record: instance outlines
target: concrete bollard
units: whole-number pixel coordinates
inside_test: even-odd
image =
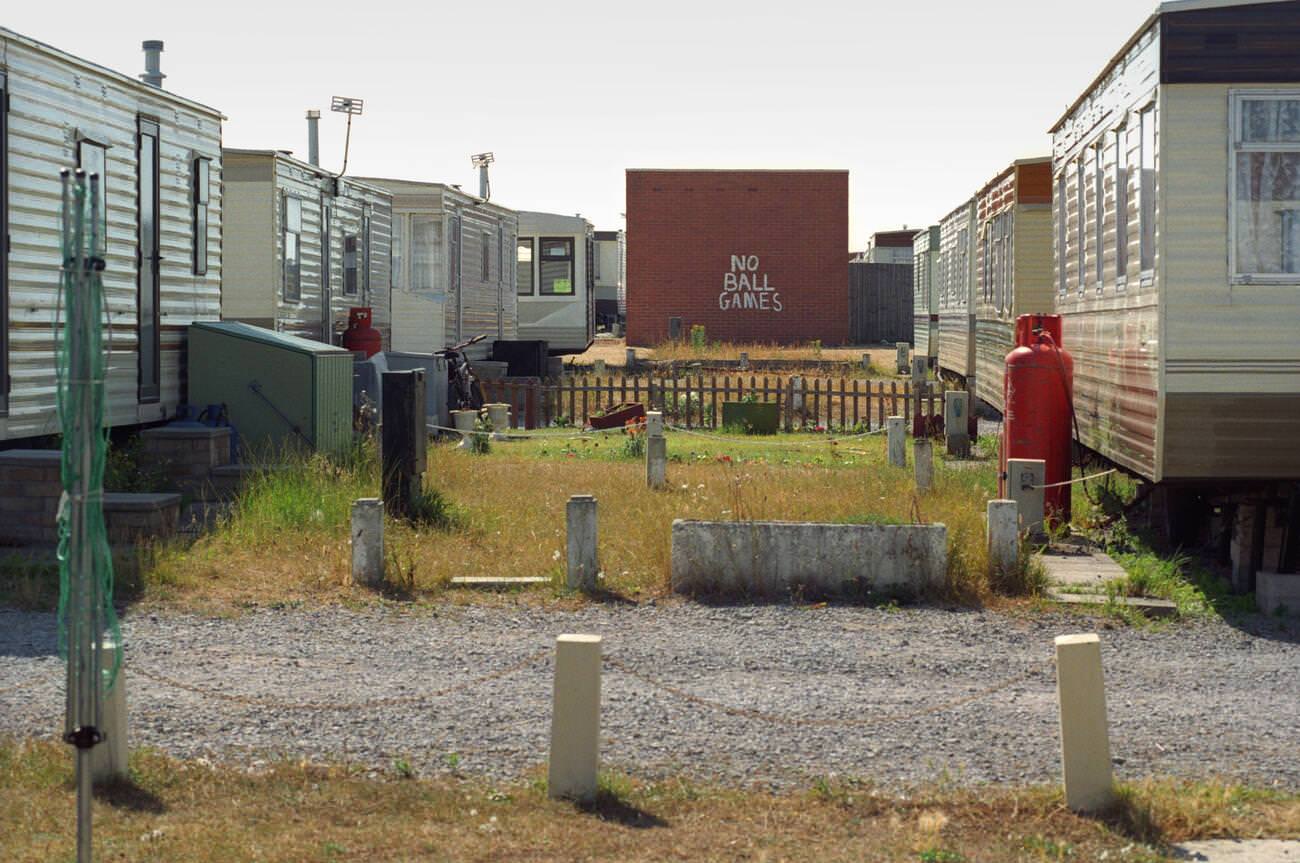
[[[365,498],[354,501],[351,513],[352,577],[353,583],[373,587],[381,585],[384,579],[384,526],[383,519],[384,509],[382,500],[375,498]]]
[[[928,362],[926,356],[914,355],[911,360],[911,379],[914,384],[921,384],[927,382],[928,372]]]
[[[637,360],[636,356],[636,352],[634,348],[625,348],[625,368],[629,370],[633,369],[636,365]]]
[[[1055,638],[1063,777],[1067,807],[1078,812],[1093,812],[1104,809],[1114,801],[1114,793],[1099,637],[1093,633],[1059,636]]]
[[[603,358],[598,358],[593,361],[594,371],[594,375],[603,376],[606,374],[606,362]]]
[[[906,342],[896,342],[896,369],[899,374],[905,374],[909,372],[910,368],[910,343]]]
[[[994,570],[1004,572],[1014,571],[1018,563],[1019,545],[1017,506],[1015,500],[989,500],[987,504],[986,530],[989,561]]]
[[[511,405],[504,403],[493,403],[485,405],[488,415],[489,420],[493,427],[494,431],[508,430],[511,426]]]
[[[667,459],[666,438],[662,436],[653,437],[647,436],[646,443],[647,486],[652,489],[663,489],[667,483],[667,477],[666,473]]]
[[[933,487],[933,464],[932,443],[928,438],[914,438],[913,448],[915,483],[918,491],[926,491]]]
[[[646,426],[645,430],[647,437],[663,437],[665,432],[665,427],[663,413],[659,411],[647,411],[645,419]]]
[[[739,370],[748,370],[749,366],[749,360],[747,352],[739,352]]]
[[[598,539],[597,528],[597,499],[590,495],[575,495],[570,497],[566,509],[567,545],[567,586],[571,589],[589,591],[596,589],[599,570],[597,554]]]
[[[1027,531],[1031,538],[1038,539],[1045,536],[1044,524],[1045,508],[1045,461],[1034,459],[1007,459],[1006,496],[1017,502],[1020,530]]]
[[[599,761],[600,689],[602,655],[602,638],[594,635],[564,634],[556,637],[556,646],[550,752],[548,768],[548,797],[590,801],[596,796]]]
[[[871,356],[868,352],[861,355],[861,367],[863,372],[870,372],[871,366]]]
[[[99,729],[104,739],[91,749],[91,768],[92,782],[96,784],[128,776],[127,711],[125,661],[118,671],[113,687],[104,694],[102,701],[101,723]],[[105,642],[101,654],[101,666],[106,671],[111,670],[114,661],[115,647],[111,642]]]
[[[906,421],[904,417],[898,416],[889,416],[887,420],[887,445],[888,459],[890,464],[897,467],[906,467]]]
[[[804,397],[803,378],[799,375],[792,375],[789,379],[791,409],[796,413],[802,412],[804,408]]]
[[[970,453],[969,418],[969,393],[962,391],[949,391],[944,393],[944,429],[948,454],[965,458]]]

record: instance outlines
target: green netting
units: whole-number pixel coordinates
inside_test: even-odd
[[[97,725],[102,694],[114,685],[121,662],[121,637],[112,603],[113,567],[103,513],[103,479],[108,443],[104,420],[106,361],[103,342],[104,313],[102,212],[99,178],[78,172],[74,181],[65,171],[63,179],[62,247],[63,255],[59,315],[64,325],[59,329],[57,399],[62,435],[62,494],[58,518],[58,558],[60,563],[59,648],[68,665],[66,731]],[[112,649],[112,663],[104,662],[103,649]]]

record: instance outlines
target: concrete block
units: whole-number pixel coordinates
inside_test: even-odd
[[[593,362],[594,374],[600,376],[606,376],[606,361],[601,358],[596,358]]]
[[[868,352],[861,355],[861,369],[865,372],[869,372],[871,367],[871,356]]]
[[[989,500],[986,506],[986,534],[988,554],[990,565],[995,571],[1008,572],[1013,571],[1018,564],[1019,540],[1017,504],[1014,500]]]
[[[1255,592],[1257,607],[1263,614],[1275,614],[1279,612],[1300,618],[1300,574],[1267,572],[1262,571],[1256,574],[1256,588]]]
[[[914,355],[911,361],[911,380],[914,385],[919,385],[927,382],[928,372],[928,362],[926,356]]]
[[[103,741],[91,749],[91,766],[92,782],[99,783],[128,776],[128,722],[126,688],[126,666],[124,661],[119,669],[113,686],[105,694],[102,700],[101,722],[99,728],[104,737]],[[102,666],[105,671],[111,670],[114,659],[114,645],[106,643],[101,653]]]
[[[1031,538],[1040,538],[1044,536],[1045,490],[1042,486],[1045,482],[1045,461],[1034,459],[1007,459],[1006,497],[1017,503],[1020,530],[1027,531]]]
[[[374,587],[382,585],[384,578],[384,543],[383,500],[376,498],[365,498],[354,501],[351,513],[352,577],[354,583]]]
[[[926,491],[933,487],[933,453],[931,440],[925,438],[915,438],[913,443],[914,473],[917,491]]]
[[[636,352],[634,348],[625,348],[625,366],[628,370],[634,368],[636,364]]]
[[[1057,636],[1055,643],[1057,665],[1063,776],[1067,806],[1074,811],[1093,812],[1105,808],[1114,801],[1114,793],[1099,637],[1095,633]]]
[[[660,411],[647,411],[645,420],[646,426],[646,434],[650,437],[663,437],[665,428],[663,413]]]
[[[887,450],[889,463],[893,466],[902,468],[906,467],[906,419],[901,416],[889,416],[887,420]]]
[[[876,592],[913,595],[940,587],[944,582],[947,564],[947,534],[945,525],[881,525],[769,522],[716,522],[675,520],[672,527],[671,576],[673,591],[686,594],[785,598],[795,591],[832,596]]]
[[[969,393],[962,391],[949,391],[944,393],[944,426],[948,454],[965,458],[970,452],[969,417]]]
[[[548,769],[548,793],[550,797],[588,801],[596,797],[599,762],[600,682],[602,656],[602,638],[594,635],[563,634],[557,637],[556,646],[550,750]]]
[[[910,366],[909,354],[911,345],[907,342],[896,342],[896,369],[899,374],[904,374],[909,372]]]
[[[590,495],[575,495],[570,497],[566,509],[567,567],[567,586],[571,589],[589,591],[596,589],[599,570],[598,560],[597,499]]]
[[[662,436],[646,436],[646,447],[647,486],[652,489],[663,489],[667,483],[667,456],[666,439]]]

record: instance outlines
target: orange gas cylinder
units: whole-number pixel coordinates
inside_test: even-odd
[[[370,307],[352,307],[349,312],[349,325],[342,338],[342,344],[344,348],[354,351],[364,351],[367,359],[382,350],[382,334],[371,326],[372,311]]]
[[[1004,385],[1004,421],[1000,474],[1005,477],[1008,459],[1042,459],[1045,463],[1045,482],[1049,485],[1071,479],[1073,358],[1061,347],[1061,319],[1059,315],[1030,314],[1018,316],[1016,330],[1016,348],[1006,355]],[[1070,521],[1071,486],[1061,486],[1045,490],[1045,513],[1052,523]],[[1004,478],[999,488],[1005,494]]]

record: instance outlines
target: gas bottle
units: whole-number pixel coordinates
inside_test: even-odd
[[[342,338],[342,346],[348,350],[357,351],[364,351],[366,358],[370,357],[382,350],[382,334],[371,326],[372,312],[371,307],[352,307],[349,311],[349,325]]]
[[[1006,477],[1007,459],[1042,459],[1045,463],[1045,484],[1060,483],[1071,479],[1073,360],[1061,345],[1061,319],[1060,315],[1026,314],[1018,317],[1016,324],[1016,347],[1006,356],[1004,383],[1004,420],[1000,475]],[[1066,485],[1045,489],[1045,515],[1052,524],[1068,523],[1070,519],[1071,486]],[[1005,478],[1000,480],[1000,489],[1005,495]]]

